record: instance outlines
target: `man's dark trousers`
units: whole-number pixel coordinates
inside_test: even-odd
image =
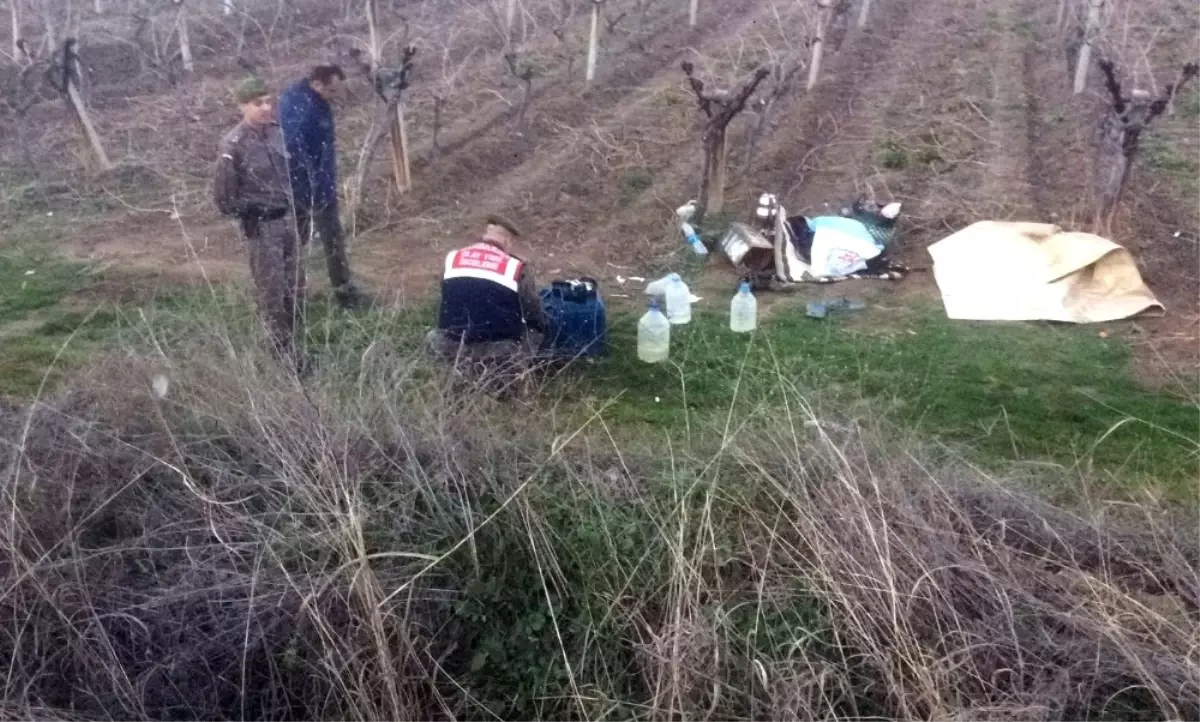
[[[331,284],[336,299],[341,306],[353,305],[360,300],[357,287],[353,284],[345,244],[345,236],[340,222],[337,205],[308,209],[297,207],[296,212],[298,230],[301,240],[308,243],[314,233],[321,238]]]

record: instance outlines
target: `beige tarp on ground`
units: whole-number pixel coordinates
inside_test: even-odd
[[[947,314],[952,319],[994,320],[1047,320],[1078,323],[1093,323],[1125,318],[1151,308],[1164,308],[1145,284],[1129,251],[1105,238],[1087,233],[1065,232],[1056,225],[1043,223],[982,221],[959,231],[928,247]]]

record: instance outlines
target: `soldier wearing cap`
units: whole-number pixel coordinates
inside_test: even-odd
[[[300,372],[307,366],[296,351],[296,334],[302,327],[306,280],[302,257],[303,248],[296,231],[286,150],[279,126],[275,121],[271,96],[263,80],[249,77],[235,87],[234,98],[241,110],[242,120],[221,139],[214,181],[214,201],[221,214],[238,218],[248,247],[250,269],[254,280],[259,311],[276,355]]]
[[[493,362],[508,369],[519,369],[532,360],[546,331],[546,316],[536,288],[533,272],[524,261],[512,254],[512,243],[520,234],[516,227],[504,217],[492,216],[486,220],[484,232],[475,243],[449,253],[445,259],[441,287],[441,301],[438,326],[433,335],[435,352],[446,358],[466,357],[474,361]]]

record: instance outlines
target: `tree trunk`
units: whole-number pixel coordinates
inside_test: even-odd
[[[234,10],[234,4],[233,0],[222,0],[223,15],[228,16],[231,16]]]
[[[94,9],[94,13],[98,15],[103,13],[104,8],[103,4],[103,0],[95,0],[93,5]]]
[[[45,45],[45,54],[53,53],[58,46],[57,35],[55,25],[49,16],[43,15],[45,28],[43,42]],[[43,55],[39,52],[39,57]]]
[[[379,146],[396,115],[398,102],[379,105],[367,133],[358,159],[352,184],[349,190],[348,216],[352,224],[356,224],[358,212],[364,197],[370,166]]]
[[[75,118],[101,170],[106,171],[111,170],[114,166],[110,161],[104,149],[99,136],[95,129],[87,112],[83,99],[74,82],[69,82],[66,87],[65,99]]]
[[[806,89],[811,91],[818,81],[820,72],[825,41],[825,36],[829,23],[832,7],[823,1],[818,3],[818,16],[816,32],[812,44],[812,50]]]
[[[713,123],[706,130],[704,137],[704,154],[701,187],[694,220],[699,223],[708,213],[720,213],[723,208],[724,194],[726,134],[725,128]]]
[[[601,4],[593,0],[592,7],[590,30],[585,75],[585,82],[589,84],[593,81],[595,74],[597,59],[598,32],[600,15]]]
[[[183,70],[188,73],[194,72],[194,64],[189,34],[186,2],[181,2],[177,17],[177,31],[179,35],[180,52]]]
[[[1075,73],[1073,89],[1074,94],[1081,94],[1086,86],[1087,77],[1090,66],[1093,45],[1096,39],[1104,0],[1088,0],[1088,10],[1086,19],[1084,40],[1078,58]]]
[[[12,33],[12,52],[15,60],[20,63],[24,55],[21,51],[19,45],[21,38],[21,27],[20,0],[10,0],[11,27]]]
[[[1129,140],[1121,116],[1113,109],[1109,109],[1097,128],[1095,140],[1095,153],[1092,170],[1093,198],[1095,203],[1097,232],[1109,233],[1108,227],[1129,179],[1133,157],[1137,149],[1137,139]]]
[[[511,46],[512,34],[516,15],[517,5],[517,0],[507,0],[505,15],[505,26],[507,42]]]
[[[1055,29],[1056,33],[1060,33],[1063,31],[1068,14],[1067,11],[1069,3],[1069,0],[1058,0],[1056,16]]]
[[[726,182],[727,157],[726,150],[726,134],[723,127],[716,135],[713,152],[714,156],[712,165],[713,173],[713,179],[710,185],[710,194],[707,211],[716,215],[723,211],[724,193]]]
[[[871,0],[861,0],[860,12],[857,19],[857,27],[861,29],[865,27],[868,20],[871,4]]]
[[[829,50],[835,53],[839,52],[849,30],[849,0],[835,0],[831,12],[825,40]]]
[[[690,0],[689,9],[689,27],[696,27],[698,16],[698,0]]]
[[[516,120],[516,125],[519,132],[524,133],[528,107],[531,101],[531,80],[524,80],[522,83],[522,96]]]
[[[406,123],[402,104],[396,103],[395,114],[391,117],[390,142],[393,170],[393,179],[397,193],[403,195],[411,190],[411,174],[409,158]]]
[[[440,96],[435,96],[433,107],[433,115],[431,135],[431,160],[435,161],[439,159],[441,154],[440,140],[440,136],[445,98]]]
[[[381,51],[378,28],[376,0],[367,0],[366,5],[366,11],[368,24],[371,64],[372,68],[379,68],[381,61]]]

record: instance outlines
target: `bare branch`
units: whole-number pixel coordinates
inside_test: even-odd
[[[1119,114],[1125,113],[1125,100],[1122,95],[1122,91],[1120,83],[1116,76],[1114,63],[1109,59],[1101,59],[1098,64],[1105,78],[1105,84],[1110,96],[1113,109]]]

